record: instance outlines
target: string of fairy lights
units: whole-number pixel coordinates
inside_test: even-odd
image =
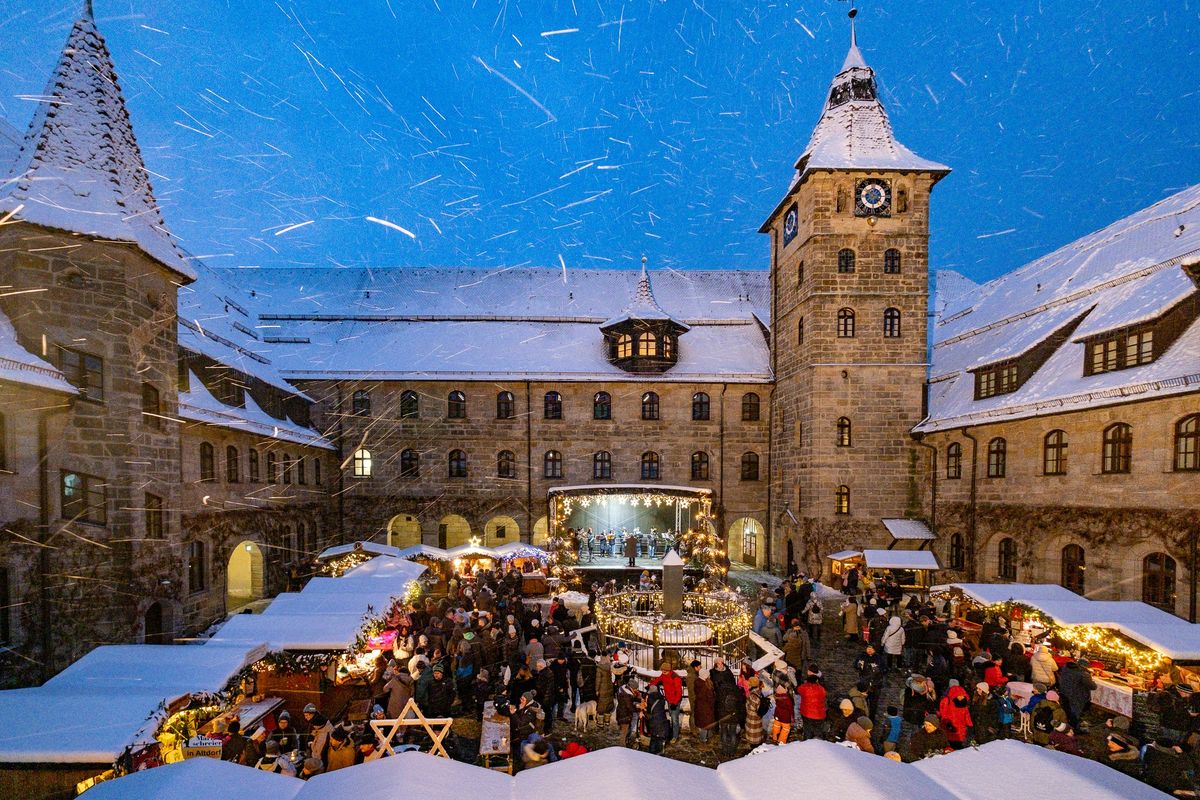
[[[741,639],[751,628],[753,617],[745,600],[729,593],[705,592],[688,592],[683,595],[683,619],[666,619],[639,610],[646,609],[662,610],[664,594],[660,591],[638,591],[603,596],[597,599],[595,610],[597,626],[607,635],[619,639],[652,639],[645,631],[656,628],[661,639],[669,639],[671,634],[689,634],[702,625],[711,632],[715,644],[722,645]]]

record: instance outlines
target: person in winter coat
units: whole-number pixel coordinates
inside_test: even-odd
[[[1011,728],[1019,712],[1016,703],[1010,695],[1007,685],[993,691],[994,702],[996,707],[997,723],[997,739],[1009,739]]]
[[[621,745],[626,747],[630,746],[630,731],[637,712],[637,707],[640,702],[639,694],[631,682],[624,682],[616,694],[616,720],[619,732],[618,739]],[[636,737],[636,728],[633,733]]]
[[[545,652],[544,647],[537,635],[532,635],[525,646],[525,663],[529,666],[531,670],[536,670],[536,666],[539,661],[545,661]]]
[[[856,685],[849,690],[848,697],[854,706],[857,713],[861,715],[871,716],[871,712],[869,700],[867,692],[869,687],[865,681],[860,680]]]
[[[511,762],[515,773],[520,770],[522,764],[521,753],[522,744],[532,736],[536,735],[539,726],[538,715],[541,710],[535,699],[535,694],[531,689],[520,696],[516,704],[509,704],[509,735]]]
[[[271,732],[270,739],[278,744],[280,753],[290,753],[300,747],[300,736],[291,723],[291,717],[289,712],[285,710],[278,714],[275,730]]]
[[[661,673],[651,681],[651,687],[661,686],[663,691],[671,724],[670,741],[677,741],[680,736],[680,712],[683,696],[683,682],[679,675],[673,670],[671,662],[664,662],[661,666]]]
[[[769,702],[763,695],[761,682],[757,676],[752,676],[748,682],[748,688],[745,700],[745,725],[744,736],[746,744],[752,749],[763,743],[764,731],[762,721],[765,709]]]
[[[777,647],[782,647],[783,638],[777,618],[774,613],[766,618],[759,631],[759,635],[772,644]]]
[[[902,755],[904,762],[911,763],[929,756],[940,755],[948,751],[949,747],[946,737],[942,730],[937,716],[930,714],[925,719],[921,727],[917,728],[909,737],[902,748]]]
[[[272,739],[265,743],[263,757],[254,765],[257,769],[291,777],[296,777],[295,767],[289,759],[282,755],[279,743]]]
[[[426,707],[422,709],[426,716],[444,718],[450,717],[455,697],[454,684],[440,663],[432,668],[432,680],[428,686]]]
[[[667,701],[661,685],[652,685],[648,691],[642,702],[642,709],[646,717],[646,726],[650,735],[649,753],[654,754],[661,753],[667,741],[672,735],[672,727],[667,711]]]
[[[911,725],[920,726],[928,714],[933,713],[936,707],[936,692],[932,681],[919,674],[913,674],[906,680],[903,695],[903,710],[902,715],[905,721]]]
[[[227,731],[228,737],[224,742],[221,749],[221,760],[237,763],[241,763],[244,754],[250,740],[241,733],[239,720],[235,719],[228,723]]]
[[[688,719],[689,723],[689,728],[694,734],[697,729],[694,718],[694,713],[692,708],[695,691],[695,683],[698,678],[701,662],[697,660],[692,660],[687,668],[684,683],[689,705]]]
[[[696,679],[690,691],[689,700],[692,728],[696,733],[700,741],[704,742],[708,740],[716,726],[716,701],[713,683],[708,669],[699,669]]]
[[[356,761],[357,749],[346,730],[339,727],[332,732],[327,743],[322,760],[325,765],[325,772],[330,772],[354,765]]]
[[[819,600],[814,592],[808,599],[804,608],[803,613],[810,639],[814,646],[819,646],[823,624],[823,609]]]
[[[1029,680],[1031,667],[1030,659],[1025,653],[1024,646],[1018,642],[1011,642],[1008,650],[1003,656],[1002,668],[1005,675],[1011,680],[1026,682]]]
[[[560,652],[553,662],[549,663],[548,668],[553,677],[554,683],[553,703],[547,710],[547,718],[553,717],[558,719],[572,708],[572,699],[574,695],[574,666],[569,662],[566,652]]]
[[[1034,743],[1043,746],[1047,745],[1055,723],[1067,721],[1066,713],[1059,702],[1059,694],[1054,691],[1050,691],[1030,710],[1031,738]]]
[[[811,647],[808,635],[798,620],[794,620],[783,638],[782,647],[785,661],[796,670],[798,674],[804,670],[811,654]]]
[[[383,688],[387,694],[387,714],[390,719],[398,719],[402,711],[414,694],[414,682],[406,666],[398,666],[395,671],[385,673],[385,683]]]
[[[537,700],[545,714],[544,727],[542,733],[548,736],[551,732],[555,716],[552,712],[557,696],[557,688],[555,684],[554,674],[545,661],[541,660],[536,663],[533,675]]]
[[[990,661],[983,674],[983,679],[988,685],[991,690],[1006,684],[1008,680],[1002,668],[1003,658],[997,657]]]
[[[947,740],[953,749],[960,749],[965,745],[972,723],[970,712],[971,699],[961,686],[950,686],[939,705],[939,714]]]
[[[1060,721],[1055,723],[1053,732],[1049,736],[1048,746],[1053,749],[1079,756],[1083,756],[1077,739],[1073,733],[1068,722]]]
[[[1072,729],[1079,731],[1081,727],[1082,716],[1091,702],[1091,692],[1096,689],[1097,685],[1091,676],[1086,661],[1081,659],[1077,661],[1068,661],[1063,667],[1058,676],[1058,683],[1062,705]]]
[[[881,647],[886,657],[886,663],[887,669],[899,669],[902,665],[902,655],[906,640],[906,634],[899,616],[892,616],[889,620],[880,640]]]
[[[595,674],[596,688],[597,718],[603,720],[612,715],[615,706],[614,695],[614,687],[611,658],[607,655],[596,656],[596,670]]]
[[[1030,674],[1032,683],[1040,683],[1048,687],[1055,685],[1058,667],[1048,647],[1043,644],[1035,646],[1030,662]]]
[[[551,759],[551,750],[545,739],[535,735],[523,744],[521,749],[522,769],[529,770],[550,763]]]
[[[333,726],[326,717],[319,712],[314,704],[310,703],[304,707],[303,715],[309,726],[308,742],[309,750],[309,755],[319,759],[325,747],[329,736],[333,730]]]
[[[829,724],[829,740],[835,742],[844,741],[849,727],[858,715],[858,711],[850,699],[844,697],[839,703],[837,713],[833,714]]]
[[[825,734],[827,711],[827,693],[825,687],[821,685],[817,677],[813,675],[808,677],[805,681],[796,691],[800,699],[800,714],[802,722],[802,735],[804,740],[822,738]]]
[[[860,607],[856,599],[852,597],[848,597],[843,603],[839,613],[842,623],[842,631],[847,641],[853,641],[859,637],[860,633],[859,627],[860,613]]]
[[[882,734],[881,749],[884,754],[898,750],[901,737],[903,719],[898,708],[894,706],[888,706],[885,713],[885,724]]]
[[[868,753],[873,753],[875,752],[871,737],[871,732],[873,728],[873,724],[869,717],[863,716],[859,716],[856,720],[849,725],[846,734],[845,741],[852,742],[862,751]]]
[[[971,698],[971,716],[973,724],[973,738],[976,744],[982,745],[997,738],[998,718],[998,708],[990,686],[985,682],[978,682],[975,687],[975,691]]]
[[[778,745],[786,744],[794,721],[795,704],[787,685],[781,683],[776,685],[774,696],[775,703],[771,731],[771,740]]]

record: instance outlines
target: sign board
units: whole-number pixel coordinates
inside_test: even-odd
[[[199,736],[189,739],[182,747],[183,759],[204,757],[220,759],[223,743],[220,739]]]

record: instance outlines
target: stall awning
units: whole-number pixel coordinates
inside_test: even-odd
[[[398,558],[401,552],[400,548],[373,542],[356,542],[351,544],[334,546],[325,550],[318,555],[318,560],[326,560],[354,552],[358,552],[370,555],[384,555]]]
[[[467,557],[481,557],[486,558],[499,559],[500,554],[491,548],[470,544],[465,544],[446,550],[446,558],[451,559],[455,559]]]
[[[513,558],[536,558],[542,560],[548,559],[548,554],[544,549],[528,544],[521,542],[512,542],[492,548],[502,558],[506,559]]]
[[[910,540],[931,541],[937,538],[923,521],[911,519],[882,519],[883,524],[895,540]]]
[[[863,550],[863,556],[866,568],[885,569],[915,569],[936,570],[941,569],[933,552],[923,550],[911,551],[889,550]]]
[[[843,550],[830,554],[827,558],[834,561],[844,561],[853,558],[860,558],[862,555],[861,551],[853,550]]]

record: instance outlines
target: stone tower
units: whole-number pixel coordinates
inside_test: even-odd
[[[890,541],[881,519],[918,515],[917,450],[909,432],[922,418],[927,345],[929,199],[933,185],[950,171],[946,166],[919,157],[897,141],[878,94],[875,76],[857,47],[852,26],[850,51],[831,85],[821,117],[796,167],[790,188],[759,230],[771,236],[772,356],[776,385],[773,409],[771,490],[773,563],[784,567],[790,551],[799,567],[813,574],[828,554],[845,547],[882,547]]]

